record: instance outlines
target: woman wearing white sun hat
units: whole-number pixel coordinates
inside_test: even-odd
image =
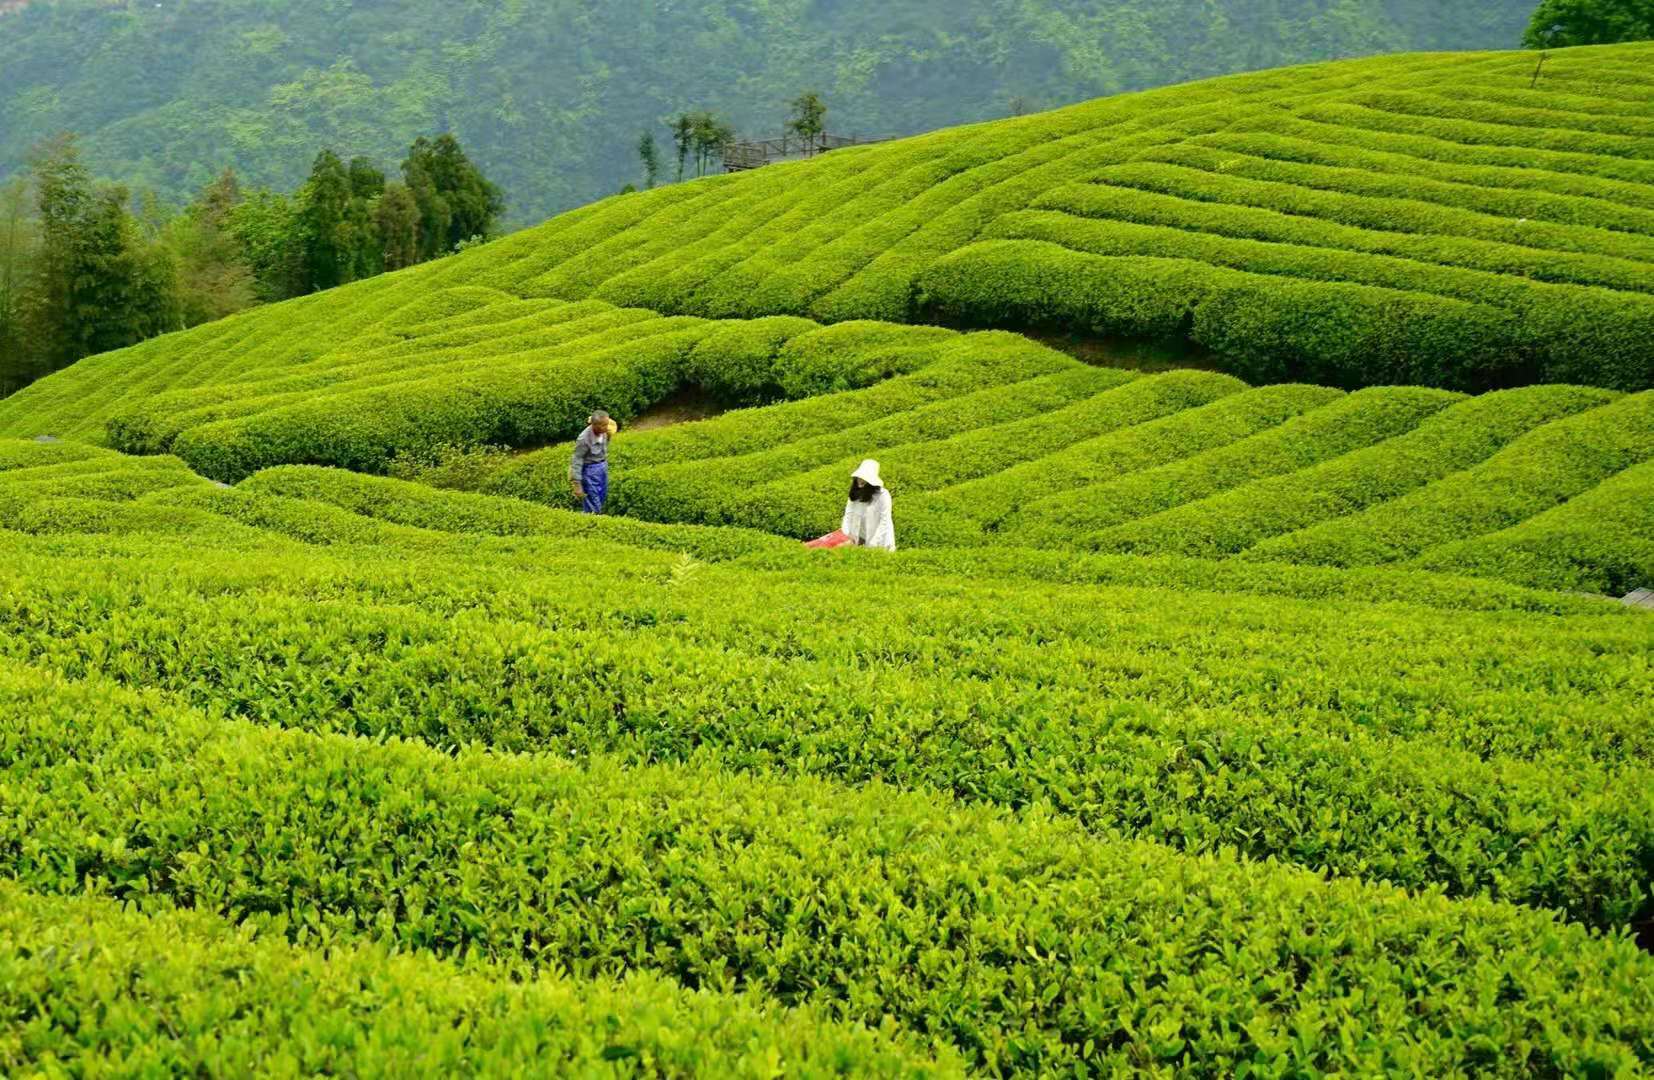
[[[882,483],[877,460],[867,459],[862,462],[853,473],[849,495],[840,530],[859,546],[876,548],[893,551],[895,547],[891,495]]]

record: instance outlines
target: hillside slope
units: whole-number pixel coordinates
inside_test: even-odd
[[[657,314],[732,319],[778,316],[1043,327],[1070,334],[1189,340],[1212,350],[1217,362],[1252,382],[1296,380],[1343,386],[1413,382],[1469,390],[1545,380],[1640,391],[1654,383],[1654,44],[1557,51],[1532,90],[1534,58],[1525,53],[1400,56],[1238,76],[1129,96],[606,200],[447,261],[266,310],[92,360],[0,403],[0,431],[24,433],[23,421],[61,433],[97,433],[123,407],[153,408],[152,396],[304,370],[316,373],[392,347],[403,357],[429,349],[421,378],[480,354],[420,336],[445,330],[442,316],[477,306],[516,329],[532,305],[591,300]],[[524,334],[488,346],[495,358],[527,359],[538,339]]]
[[[181,201],[229,164],[251,183],[295,187],[322,146],[394,165],[415,136],[452,130],[508,194],[512,220],[526,224],[640,181],[635,139],[647,127],[667,146],[666,117],[701,106],[719,110],[750,135],[779,134],[785,102],[810,89],[830,102],[833,129],[866,136],[909,133],[1010,114],[1015,98],[1034,109],[1226,72],[1403,50],[1513,48],[1532,8],[1533,0],[1461,0],[1450,12],[1429,0],[913,0],[895,6],[792,0],[755,4],[708,0],[459,5],[431,0],[379,0],[373,4],[297,5],[276,0],[37,0],[0,19],[0,178],[21,166],[32,143],[67,129],[81,132],[93,170]]]

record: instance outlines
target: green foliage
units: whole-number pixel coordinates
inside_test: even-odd
[[[530,1012],[537,1053],[577,1063],[623,1044],[639,1064],[793,1062],[791,1071],[953,1068],[1033,1074],[1139,1068],[1148,1060],[1202,1075],[1243,1069],[1526,1073],[1648,1068],[1649,958],[1614,932],[1653,913],[1654,742],[1640,716],[1653,623],[1612,603],[1424,572],[989,549],[820,553],[760,532],[598,517],[334,469],[283,466],[221,490],[168,457],[135,458],[81,444],[0,440],[0,802],[0,991],[95,1010],[145,1002],[139,1020],[59,1022],[42,1010],[7,1063],[119,1050],[134,1061],[231,1063],[257,1051],[343,1069],[371,1042],[386,1062],[419,1047],[486,1065],[522,1060]],[[1211,372],[1145,376],[1081,367],[1007,335],[941,335],[931,364],[872,386],[616,441],[641,473],[684,467],[792,478],[873,437],[912,492],[986,469],[958,493],[965,508],[1038,483],[1005,461],[1049,448],[1056,496],[1158,474],[1233,486],[1241,462],[1336,456],[1335,431],[1401,462],[1482,459],[1466,474],[1506,492],[1539,457],[1556,477],[1598,475],[1646,453],[1646,398],[1551,386],[1464,400],[1438,390],[1249,389]],[[400,326],[456,342],[556,308],[471,293],[380,315],[387,350]],[[1568,522],[1542,513],[1527,535],[1460,560],[1486,575],[1585,525],[1587,493]],[[1646,531],[1646,461],[1591,489],[1623,537]],[[1348,1039],[1267,1019],[1282,1009],[1333,1015]],[[70,965],[39,945],[95,938],[101,949]],[[866,430],[828,427],[837,403]],[[394,1001],[355,990],[394,980]],[[1520,1059],[1483,1052],[1482,1034]]]
[[[872,787],[847,802],[843,790],[814,783],[731,778],[714,769],[621,769],[600,758],[580,769],[468,752],[455,762],[420,747],[267,731],[195,717],[158,701],[9,672],[4,691],[25,723],[7,741],[7,782],[34,824],[13,872],[36,889],[75,888],[35,852],[71,852],[106,889],[156,910],[188,905],[289,933],[299,942],[379,940],[409,948],[592,973],[643,969],[722,992],[745,989],[842,1011],[848,1019],[943,1032],[981,1066],[1023,1072],[1169,1052],[1220,1072],[1261,1056],[1325,1068],[1392,1061],[1433,1072],[1466,1054],[1465,1023],[1532,1047],[1512,1075],[1540,1066],[1567,1071],[1583,1059],[1636,1064],[1649,962],[1627,943],[1593,940],[1546,917],[1480,901],[1460,904],[1219,857],[1188,860],[1155,845],[1090,840],[1044,812],[1017,819]],[[1340,1002],[1345,1024],[1372,1031],[1383,1016],[1407,1015],[1409,1038],[1358,1045],[1317,1037],[1295,1040],[1258,1025],[1254,993],[1289,1002]],[[127,809],[181,790],[197,794],[167,813],[165,832],[142,844]],[[1194,969],[1202,982],[1237,986],[1218,1013],[1187,1008],[1207,995],[1173,975]],[[1339,925],[1361,911],[1365,929],[1331,953],[1302,927]],[[1508,985],[1527,1005],[1516,1011],[1485,999],[1492,988]],[[1148,987],[1110,976],[1109,960],[1144,970]],[[1139,1045],[1117,1017],[1123,1007],[1155,1042]],[[941,1023],[963,1009],[972,1019],[968,1036]],[[1593,1005],[1607,995],[1627,1005],[1616,1020]],[[369,876],[342,869],[367,856],[379,869]],[[1222,950],[1195,949],[1207,938],[1226,942]]]
[[[0,1052],[0,1064],[16,1074],[47,1067],[91,1070],[112,1060],[131,1072],[249,1075],[255,1073],[401,1075],[431,1071],[505,1076],[531,1060],[537,1068],[588,1075],[633,1075],[769,1077],[777,1067],[792,1075],[959,1075],[960,1066],[944,1054],[938,1061],[886,1033],[833,1022],[809,1010],[782,1010],[749,996],[688,991],[657,975],[634,975],[623,980],[548,978],[515,984],[501,969],[461,966],[362,944],[318,952],[292,948],[278,934],[232,930],[223,920],[179,912],[146,917],[105,900],[48,898],[0,884],[0,1003],[14,1017],[48,999],[55,1005],[14,1030],[19,1036]]]
[[[1563,503],[1509,527],[1467,539],[1443,542],[1424,551],[1412,564],[1459,574],[1480,575],[1545,587],[1623,595],[1654,580],[1654,464],[1646,460]]]
[[[1437,0],[1217,0],[1010,0],[911,0],[904,5],[790,3],[757,7],[711,0],[669,5],[630,0],[596,6],[565,3],[475,12],[425,0],[301,11],[263,0],[211,12],[99,5],[73,10],[38,0],[7,20],[0,48],[0,178],[17,169],[29,145],[62,129],[84,132],[95,172],[160,190],[181,205],[222,166],[231,165],[254,187],[294,190],[321,145],[390,163],[417,135],[451,130],[511,197],[518,227],[609,194],[639,171],[631,134],[649,124],[667,146],[670,118],[696,105],[714,108],[745,134],[777,134],[786,101],[811,88],[833,104],[833,126],[851,135],[908,134],[1003,116],[1008,98],[1057,104],[1245,70],[1383,52],[1514,47],[1534,0],[1489,0],[1447,11]]]
[[[1636,74],[1648,48],[1632,45],[1555,53],[1539,86],[1532,88],[1528,53],[1404,56],[1242,76],[1097,101],[1047,114],[821,154],[809,161],[638,192],[589,206],[457,260],[429,283],[484,285],[521,299],[595,300],[667,314],[728,319],[811,318],[824,323],[944,321],[962,326],[1045,327],[1067,336],[1163,339],[1202,346],[1216,364],[1251,381],[1302,381],[1350,388],[1406,382],[1477,392],[1537,382],[1571,382],[1636,392],[1654,383],[1654,125],[1635,106],[1652,84]],[[830,360],[789,386],[747,387],[740,401],[851,388],[882,373],[838,370]],[[696,171],[718,145],[711,116],[685,113],[677,130],[684,168]],[[753,346],[756,378],[765,362],[761,341]]]
[[[1534,13],[1524,36],[1524,44],[1531,48],[1545,49],[1587,45],[1598,45],[1654,39],[1654,5],[1647,0],[1543,0]]]
[[[1571,387],[1540,386],[1500,392],[1458,402],[1424,420],[1414,430],[1372,446],[1284,475],[1268,477],[1095,533],[1088,540],[1098,551],[1219,555],[1237,553],[1266,540],[1404,496],[1451,473],[1477,465],[1518,438],[1553,421],[1589,410],[1602,411],[1603,394]],[[1591,414],[1587,428],[1609,421]]]

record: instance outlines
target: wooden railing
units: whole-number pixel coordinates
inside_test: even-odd
[[[752,140],[738,140],[725,145],[722,162],[726,171],[738,171],[755,168],[789,158],[812,155],[834,149],[883,141],[882,139],[824,134],[807,137],[791,134],[775,138]]]

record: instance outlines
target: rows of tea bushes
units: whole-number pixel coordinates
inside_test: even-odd
[[[1252,547],[1247,557],[1298,562],[1355,565],[1404,561],[1428,549],[1461,539],[1491,533],[1526,520],[1597,487],[1635,465],[1654,459],[1654,394],[1641,394],[1537,428],[1478,464],[1363,512]]]
[[[1606,425],[1602,414],[1615,410],[1606,392],[1572,387],[1539,386],[1495,393],[1459,402],[1425,420],[1411,432],[1287,475],[1254,481],[1208,498],[1104,530],[1088,538],[1088,545],[1104,550],[1219,555],[1242,551],[1271,538],[1340,518],[1405,495],[1432,481],[1479,464],[1512,442],[1555,421],[1587,412],[1586,426]],[[1646,415],[1654,394],[1642,394],[1625,400]]]
[[[688,381],[733,402],[761,402],[854,390],[922,369],[970,340],[940,329],[853,322],[825,328],[802,318],[720,322],[615,308],[595,302],[500,302],[432,323],[405,342],[283,368],[265,376],[246,371],[233,380],[157,395],[111,415],[106,426],[110,444],[131,453],[173,452],[208,476],[232,482],[268,465],[313,462],[382,473],[397,456],[428,454],[440,448],[487,445],[536,446],[574,435],[591,409],[603,407],[624,421]],[[1054,353],[1045,368],[1081,366]],[[991,364],[983,363],[982,382],[992,381]]]
[[[963,1066],[946,1052],[926,1051],[870,1028],[828,1021],[812,1010],[781,1010],[750,996],[688,991],[656,975],[635,974],[623,980],[542,977],[519,983],[486,966],[472,969],[364,944],[322,950],[293,948],[276,932],[254,934],[202,913],[167,912],[148,917],[106,899],[49,897],[0,883],[0,1008],[13,1023],[0,1053],[0,1068],[19,1075],[48,1063],[69,1072],[150,1075],[316,1075],[513,1074],[529,1062],[551,1073],[769,1077],[778,1069],[790,1075],[958,1076]]]
[[[1073,539],[1267,477],[1291,474],[1409,433],[1423,420],[1461,399],[1444,391],[1423,388],[1393,387],[1363,389],[1244,439],[1090,485],[1007,505],[995,528],[1008,544],[1071,547]]]
[[[538,438],[542,411],[585,408],[580,392],[614,393],[620,413],[650,401],[649,376],[626,381],[626,358],[603,354],[668,315],[724,320],[683,340],[679,375],[740,400],[772,400],[858,386],[925,363],[919,336],[872,357],[842,358],[837,338],[798,345],[796,366],[774,360],[816,324],[863,320],[1050,327],[1070,333],[1192,339],[1211,349],[1218,363],[1253,382],[1295,380],[1350,387],[1406,381],[1469,390],[1551,380],[1638,391],[1654,384],[1654,140],[1637,103],[1653,90],[1645,44],[1551,52],[1537,84],[1525,52],[1389,57],[1250,74],[1125,96],[607,200],[455,257],[94,357],[0,403],[0,434],[106,438],[129,451],[162,452],[185,432],[298,410],[258,431],[217,431],[227,446],[199,446],[203,461],[225,470],[302,461],[379,460],[368,434],[331,453],[307,433],[325,417],[345,432],[382,403],[369,391],[423,378],[452,381],[450,408],[515,365],[537,371],[558,356],[579,357],[586,381],[561,397],[497,398],[495,415],[451,421],[446,437]]]
[[[453,758],[416,745],[287,732],[209,717],[96,681],[80,684],[7,663],[0,671],[0,700],[18,721],[0,739],[0,793],[19,811],[0,822],[7,875],[38,893],[75,893],[87,884],[174,924],[178,907],[252,925],[344,968],[378,961],[384,946],[585,979],[645,973],[718,995],[755,994],[885,1030],[882,1037],[823,1026],[822,1064],[899,1063],[905,1042],[954,1048],[975,1069],[1020,1075],[1155,1068],[1214,1076],[1247,1071],[1630,1073],[1649,1067],[1654,965],[1628,941],[1609,941],[1540,914],[1484,900],[1455,901],[1215,854],[1196,859],[1147,842],[1092,838],[1040,806],[1018,815],[871,784],[854,790],[810,780],[732,775],[710,762],[662,767],[463,751]],[[383,1022],[448,1004],[416,984]],[[490,968],[475,969],[442,993],[478,993]],[[809,1030],[802,1017],[773,1037],[787,1049]],[[546,995],[537,982],[497,994]],[[642,979],[620,994],[661,986]]]
[[[1009,548],[905,550],[890,558],[847,553],[832,563],[810,558],[794,541],[750,530],[646,523],[634,519],[580,515],[520,500],[433,489],[420,484],[305,465],[264,470],[233,490],[215,489],[176,465],[161,465],[180,483],[147,486],[159,463],[73,443],[45,444],[0,439],[0,484],[13,473],[3,527],[42,536],[162,533],[193,536],[203,543],[268,543],[283,537],[307,545],[391,545],[435,551],[470,553],[474,537],[595,540],[607,547],[661,551],[764,570],[796,571],[807,566],[813,575],[835,575],[840,567],[854,576],[905,580],[915,575],[961,580],[1041,582],[1058,585],[1109,585],[1321,599],[1379,600],[1458,610],[1508,610],[1568,614],[1600,610],[1597,602],[1504,584],[1381,568],[1351,572],[1316,567],[1253,564],[1174,557],[1142,558]],[[107,482],[68,495],[62,482],[29,483],[67,460],[101,461]],[[1579,503],[1606,511],[1620,502],[1599,498],[1615,485],[1606,485]],[[1619,485],[1646,474],[1646,468],[1629,470]],[[1365,391],[1361,395],[1400,393],[1435,393],[1419,391]]]
[[[1582,495],[1506,529],[1428,549],[1413,564],[1436,570],[1491,577],[1538,586],[1622,595],[1654,581],[1654,462],[1646,461],[1598,485]]]
[[[1435,611],[1383,602],[1384,577],[1349,582],[1345,599],[1292,600],[1290,573],[1267,597],[1201,594],[1222,579],[1162,566],[1098,589],[978,566],[978,592],[961,593],[956,567],[916,561],[905,572],[868,560],[840,565],[728,530],[673,530],[608,521],[604,531],[558,531],[552,519],[574,515],[324,470],[267,473],[240,492],[159,493],[137,505],[225,517],[241,531],[192,528],[183,551],[175,529],[151,542],[101,534],[77,551],[40,516],[29,522],[41,541],[10,544],[3,584],[7,655],[67,672],[162,688],[202,708],[289,727],[573,755],[616,754],[641,763],[675,757],[943,789],[963,799],[1017,806],[1044,799],[1102,835],[1119,829],[1199,852],[1224,845],[1309,866],[1557,908],[1594,925],[1619,927],[1648,905],[1646,868],[1654,831],[1646,796],[1654,750],[1636,719],[1649,624],[1614,606],[1567,600],[1547,619],[1458,610],[1477,594],[1442,583]],[[861,599],[898,579],[907,614],[897,623]],[[1329,595],[1323,570],[1297,579],[1305,598]]]

